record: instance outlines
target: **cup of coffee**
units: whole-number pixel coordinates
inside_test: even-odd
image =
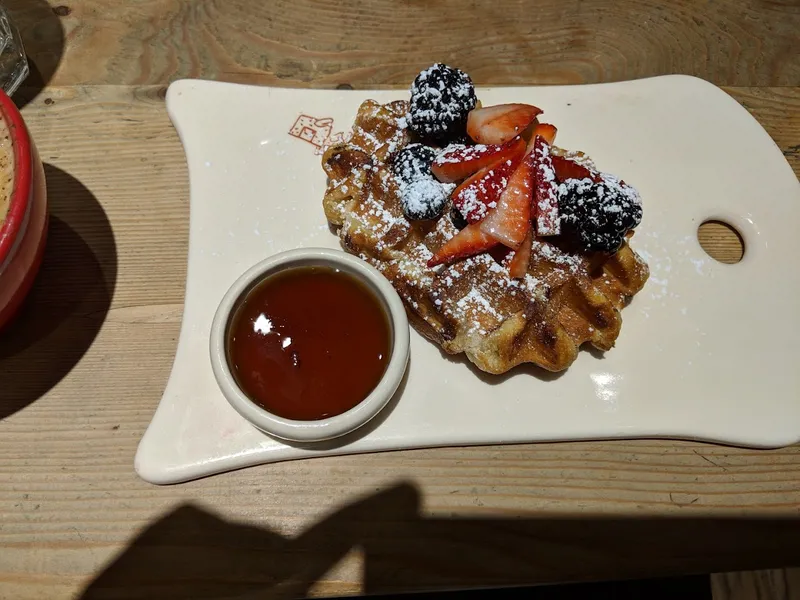
[[[46,239],[48,212],[44,172],[42,163],[22,117],[16,106],[5,92],[0,91],[0,330],[4,327],[18,311],[32,284],[41,264]]]

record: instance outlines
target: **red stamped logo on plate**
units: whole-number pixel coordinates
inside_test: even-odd
[[[333,133],[333,119],[329,117],[316,118],[312,116],[300,114],[288,132],[290,135],[313,145],[315,149],[314,154],[321,155],[327,147],[333,144],[342,142],[348,140],[348,135],[344,132]]]

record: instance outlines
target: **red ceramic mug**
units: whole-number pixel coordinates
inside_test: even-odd
[[[46,239],[48,219],[47,198],[43,165],[19,111],[11,99],[0,89],[0,330],[4,327],[18,311],[24,299],[30,290],[42,260]]]

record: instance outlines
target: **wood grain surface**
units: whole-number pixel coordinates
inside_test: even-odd
[[[561,444],[415,451],[301,461],[249,469],[179,486],[158,488],[138,480],[131,467],[135,448],[159,400],[171,366],[181,317],[187,245],[187,176],[182,149],[164,111],[163,87],[81,86],[48,89],[23,110],[46,165],[54,223],[44,269],[24,316],[0,345],[0,409],[6,417],[0,424],[0,589],[10,598],[69,598],[131,546],[92,586],[87,597],[119,597],[143,571],[152,577],[135,589],[142,598],[158,592],[186,598],[220,587],[241,593],[261,588],[279,595],[303,589],[348,555],[312,592],[380,591],[435,586],[521,582],[774,566],[800,558],[797,520],[800,503],[800,448],[754,451],[699,444],[655,441]],[[800,171],[800,158],[790,149],[800,143],[800,88],[729,88],[729,92],[750,109],[783,148],[796,172]],[[174,585],[176,571],[192,582],[191,593]],[[145,559],[154,553],[169,566],[156,566]],[[682,544],[705,531],[689,552]],[[484,549],[477,555],[466,550],[479,541]],[[262,567],[287,554],[278,568]],[[258,529],[226,523],[223,519],[245,522]],[[745,517],[722,526],[717,519]],[[774,532],[769,544],[763,541],[765,529]]]
[[[740,572],[719,574],[712,577],[712,591],[714,600],[793,600],[800,597],[800,569],[773,569],[771,570]]]
[[[55,29],[60,21],[68,45],[52,83],[59,85],[86,84],[160,84],[181,77],[203,77],[230,81],[291,86],[333,87],[344,82],[360,87],[405,85],[426,63],[441,59],[466,69],[478,82],[502,84],[581,83],[623,80],[667,73],[683,73],[703,77],[719,85],[752,86],[799,85],[800,63],[797,58],[800,23],[800,6],[796,0],[671,0],[540,0],[536,2],[521,0],[465,0],[407,1],[385,0],[324,2],[317,0],[139,0],[135,2],[108,0],[4,0],[22,24],[30,55],[43,72],[53,68]]]
[[[574,83],[619,80],[673,72],[691,73],[726,87],[768,130],[797,174],[800,170],[800,8],[796,0],[659,2],[648,0],[435,1],[341,0],[337,2],[229,0],[4,0],[20,26],[33,67],[22,110],[45,161],[52,212],[50,240],[43,269],[21,321],[0,339],[0,598],[289,598],[301,593],[347,593],[768,568],[800,563],[800,447],[758,452],[703,444],[654,441],[552,444],[412,451],[292,462],[244,470],[174,487],[152,487],[138,479],[131,468],[136,446],[154,411],[171,368],[182,312],[188,228],[188,184],[183,151],[163,109],[165,85],[187,76],[292,86],[404,87],[421,66],[440,59],[466,68],[480,84]],[[742,589],[797,590],[790,573],[715,576],[715,597],[737,599]],[[700,233],[710,253],[730,262],[738,250],[716,227]]]

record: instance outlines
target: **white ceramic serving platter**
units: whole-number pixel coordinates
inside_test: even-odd
[[[301,246],[338,247],[338,239],[329,231],[320,202],[327,182],[320,166],[319,147],[349,130],[360,102],[370,97],[383,102],[408,96],[405,91],[325,91],[278,89],[189,80],[174,82],[167,95],[167,108],[184,145],[189,166],[191,205],[188,275],[183,323],[173,369],[158,409],[139,446],[134,465],[141,478],[157,484],[174,483],[245,466],[315,456],[437,446],[647,437],[683,438],[755,447],[778,447],[800,441],[800,269],[796,266],[800,251],[800,184],[776,145],[749,113],[721,90],[704,81],[682,75],[603,85],[478,89],[483,105],[527,101],[544,109],[544,119],[557,125],[559,146],[587,151],[601,168],[638,187],[643,198],[644,219],[631,245],[649,260],[652,278],[623,313],[623,328],[615,349],[601,356],[585,350],[567,372],[556,376],[526,367],[498,377],[481,374],[462,359],[449,357],[413,331],[408,375],[389,407],[362,431],[321,446],[288,446],[254,429],[224,400],[211,371],[208,340],[210,325],[220,299],[242,271],[273,253]],[[707,219],[723,219],[738,228],[747,244],[744,259],[736,265],[722,265],[706,255],[697,241],[697,226]]]

